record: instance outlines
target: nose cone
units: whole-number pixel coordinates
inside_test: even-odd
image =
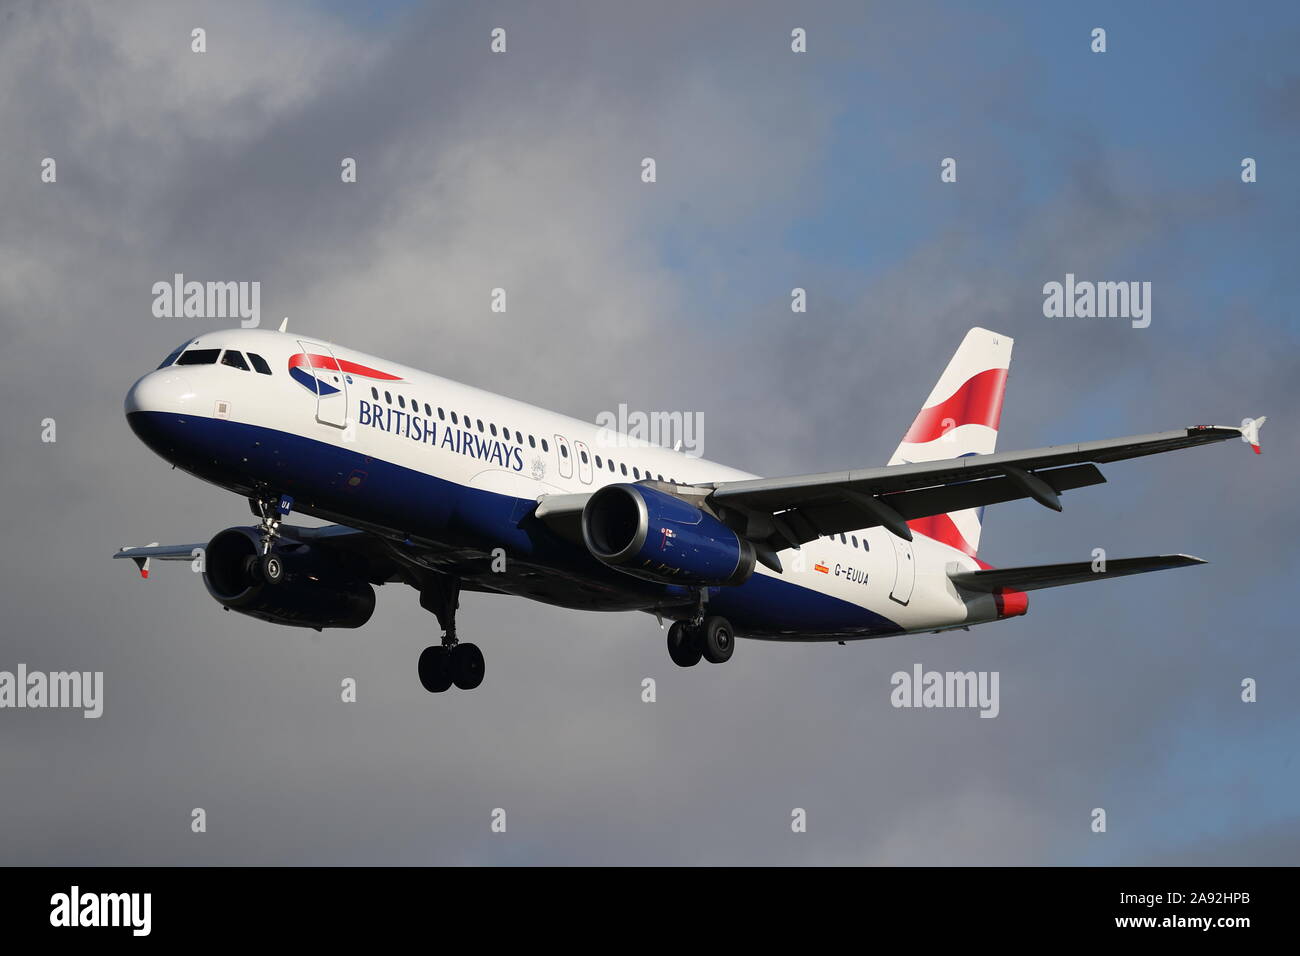
[[[148,373],[135,382],[127,392],[124,402],[124,410],[129,420],[137,413],[168,412],[185,411],[187,406],[194,397],[194,392],[184,371],[168,368]]]
[[[184,412],[191,411],[197,397],[187,370],[167,368],[150,372],[135,382],[127,392],[124,402],[124,409],[129,425],[140,440],[165,459],[175,463],[177,454],[187,446]]]

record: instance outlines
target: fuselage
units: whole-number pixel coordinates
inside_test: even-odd
[[[322,340],[273,331],[234,329],[200,335],[184,343],[184,355],[137,380],[126,398],[127,419],[140,439],[165,459],[190,473],[243,496],[290,494],[296,511],[376,533],[433,568],[451,565],[481,588],[580,609],[647,611],[669,617],[688,616],[694,600],[687,588],[643,580],[603,564],[582,548],[529,518],[541,496],[586,493],[609,484],[650,480],[690,484],[745,479],[754,475]],[[919,534],[909,543],[879,527],[822,538],[781,554],[782,574],[761,566],[741,585],[708,589],[709,612],[727,616],[739,636],[784,640],[850,640],[984,623],[1004,616],[994,596],[959,592],[948,572],[981,567],[973,556]]]

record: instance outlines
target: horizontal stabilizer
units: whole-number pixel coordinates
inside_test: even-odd
[[[972,571],[952,572],[949,576],[954,583],[969,590],[988,592],[1001,588],[1009,588],[1022,591],[1034,590],[1174,568],[1198,565],[1207,562],[1192,556],[1179,554],[1117,559],[1094,562],[1080,562]],[[1094,570],[1094,564],[1100,564],[1104,569]]]

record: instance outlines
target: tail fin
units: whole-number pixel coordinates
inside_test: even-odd
[[[892,465],[994,453],[1013,343],[1010,337],[976,327],[968,332],[889,462]],[[979,508],[922,518],[907,522],[913,531],[950,545],[973,557],[977,554],[984,508]]]

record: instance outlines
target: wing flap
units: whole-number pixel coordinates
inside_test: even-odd
[[[782,478],[756,479],[714,483],[710,497],[719,503],[734,502],[775,511],[811,503],[843,486],[865,494],[881,495],[996,477],[1007,477],[1006,465],[1026,472],[1084,463],[1107,463],[1242,437],[1243,428],[1224,426],[1195,426],[1161,433],[992,454]]]
[[[1206,563],[1203,559],[1183,554],[1176,554],[1106,560],[1103,570],[1094,570],[1092,561],[971,571],[951,572],[948,577],[956,584],[969,590],[991,592],[1003,588],[1025,591],[1042,589],[1174,568],[1195,566]]]
[[[894,510],[904,520],[1012,501],[1027,497],[1023,487],[1012,478],[1001,477],[888,494],[878,499]],[[850,496],[840,498],[838,489],[830,489],[820,499],[782,513],[782,518],[795,519],[792,526],[799,544],[812,540],[820,534],[828,535],[874,527],[883,524],[879,517],[854,504]],[[1104,483],[1106,479],[1094,464],[1072,466],[1036,473],[1058,493],[1077,488]]]

